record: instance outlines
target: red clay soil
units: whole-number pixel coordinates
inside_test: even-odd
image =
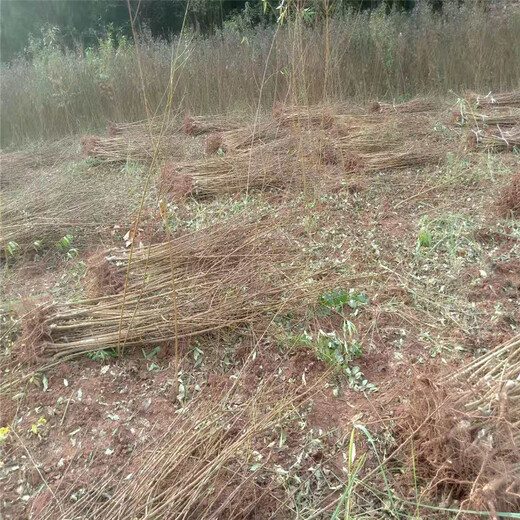
[[[5,520],[25,517],[30,510],[35,519],[41,517],[53,495],[68,500],[74,493],[81,494],[83,489],[93,489],[98,481],[106,475],[107,467],[120,467],[129,462],[124,474],[131,474],[142,461],[133,455],[144,448],[151,438],[158,438],[167,431],[178,408],[173,391],[171,371],[157,372],[149,369],[151,363],[135,352],[130,357],[105,364],[85,358],[63,364],[47,374],[48,391],[44,391],[42,380],[28,385],[23,400],[18,403],[18,409],[12,407],[10,398],[2,399],[0,405],[3,411],[2,424],[8,424],[16,417],[20,418],[16,425],[18,441],[13,437],[3,448],[9,452],[8,461],[16,468],[0,484],[4,501],[11,504],[4,511]],[[309,429],[336,432],[330,442],[335,443],[352,428],[352,419],[368,421],[370,417],[388,417],[387,402],[389,398],[388,373],[371,371],[371,381],[381,386],[384,403],[379,404],[377,397],[368,399],[362,394],[345,389],[337,398],[333,396],[332,389],[323,386],[330,378],[329,367],[316,359],[312,352],[303,351],[288,359],[279,357],[277,345],[268,342],[259,348],[257,358],[250,364],[242,392],[246,397],[266,375],[277,373],[282,381],[294,380],[298,385],[304,383],[309,387],[320,381],[322,388],[313,397],[306,430],[295,429],[287,431],[287,449],[276,452],[272,461],[284,467],[293,459],[305,443],[303,436]],[[213,373],[204,376],[203,390],[209,397],[215,397],[230,389],[231,381],[228,373]],[[263,518],[261,508],[269,509],[278,505],[267,496],[257,502],[249,518]],[[164,352],[156,362],[160,364],[170,359],[172,352]],[[42,482],[40,472],[49,487],[35,494]],[[366,370],[375,361],[368,357],[361,367]],[[32,428],[42,417],[46,422],[33,433]],[[236,504],[237,509],[246,507],[244,500],[237,497]],[[311,461],[307,461],[300,471],[304,477]],[[318,450],[312,456],[318,463],[323,455]],[[25,458],[27,450],[39,471]],[[183,367],[188,374],[192,370],[188,359]],[[259,486],[250,486],[251,501]],[[221,483],[232,491],[232,479]],[[28,502],[24,497],[34,495]],[[247,350],[240,354],[247,358]]]

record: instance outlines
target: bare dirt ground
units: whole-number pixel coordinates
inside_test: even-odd
[[[246,187],[236,183],[247,163],[231,149],[234,136],[223,133],[215,157],[204,156],[205,136],[180,137],[183,159],[167,169],[145,197],[142,220],[132,232],[148,169],[144,159],[108,160],[82,156],[77,142],[65,146],[73,154],[57,164],[44,161],[19,170],[25,181],[8,178],[8,201],[13,206],[29,193],[51,194],[56,177],[61,179],[62,216],[59,226],[49,224],[56,214],[41,199],[37,208],[27,204],[26,215],[4,218],[9,234],[2,287],[3,361],[0,426],[2,430],[0,476],[2,518],[336,518],[352,513],[356,518],[455,517],[459,509],[515,512],[518,459],[489,449],[480,467],[450,472],[424,445],[436,435],[450,443],[454,434],[435,430],[427,440],[420,436],[433,411],[413,415],[430,395],[437,397],[447,375],[518,336],[520,313],[520,222],[518,218],[520,161],[518,150],[466,149],[465,127],[453,126],[448,112],[441,108],[427,114],[437,138],[419,136],[423,122],[408,137],[402,128],[396,134],[429,155],[424,163],[381,169],[364,121],[347,120],[350,127],[361,126],[362,147],[347,151],[357,164],[340,159],[343,136],[325,131],[328,149],[319,144],[323,132],[282,145],[282,152],[259,152],[278,159],[247,175]],[[276,264],[279,273],[293,265],[321,290],[309,293],[309,304],[269,307],[260,320],[247,318],[232,325],[172,341],[141,341],[117,358],[114,349],[101,343],[67,361],[47,353],[83,336],[57,336],[56,329],[45,330],[34,345],[26,338],[39,327],[38,305],[53,303],[64,308],[92,296],[93,265],[113,249],[128,251],[131,240],[144,250],[154,244],[231,222],[237,218],[268,219],[273,232],[282,232],[289,254]],[[104,274],[105,299],[119,297],[125,284]],[[159,209],[156,201],[164,176],[180,175]],[[482,469],[500,464],[508,480],[489,491],[495,480]],[[310,175],[303,183],[286,173],[295,162]],[[462,394],[473,389],[473,382],[457,380],[449,392]],[[487,433],[474,427],[467,445],[476,448]],[[231,164],[231,170],[200,172],[215,160]],[[286,187],[278,174],[267,184],[264,176],[278,168],[292,179]],[[432,149],[446,144],[441,158],[431,158]],[[516,445],[518,424],[510,424],[512,446]],[[197,269],[211,269],[197,256]],[[266,284],[276,275],[263,271]],[[158,329],[164,316],[155,314]],[[200,165],[188,171],[187,163]]]

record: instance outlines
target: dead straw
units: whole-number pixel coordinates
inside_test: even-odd
[[[491,92],[485,95],[479,95],[474,93],[470,93],[466,96],[466,100],[479,108],[482,108],[498,106],[520,106],[520,91],[515,91],[511,92],[494,94]]]
[[[203,134],[224,132],[230,130],[242,127],[243,125],[243,119],[235,116],[219,115],[214,115],[210,116],[186,116],[183,121],[182,130],[187,134],[193,136],[198,136]]]
[[[427,112],[435,110],[439,108],[438,103],[432,100],[424,99],[415,99],[408,102],[397,104],[377,102],[372,103],[369,108],[371,112],[384,114],[393,113],[408,113]]]
[[[297,251],[291,252],[291,242],[274,231],[277,225],[267,220],[258,224],[235,224],[202,231],[172,239],[171,244],[158,244],[147,249],[135,250],[125,295],[118,293],[77,302],[44,306],[41,327],[45,332],[39,348],[43,356],[58,358],[80,355],[91,351],[116,348],[121,338],[123,346],[130,347],[173,342],[176,336],[180,339],[209,333],[224,328],[257,323],[288,301],[296,307],[304,306],[321,289],[319,283],[308,287],[306,271],[294,260]],[[128,260],[126,251],[120,250],[107,255],[106,261],[116,265],[121,273],[126,273]],[[174,332],[174,302],[171,284],[170,247],[173,252],[176,274],[177,315],[177,336]],[[20,344],[20,356],[28,348],[27,339]],[[285,293],[291,288],[290,297]]]

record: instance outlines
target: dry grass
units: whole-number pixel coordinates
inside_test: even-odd
[[[408,102],[397,104],[384,103],[380,102],[375,102],[370,105],[370,111],[377,113],[412,113],[433,111],[438,109],[438,103],[433,100],[427,99],[416,99]]]
[[[151,342],[161,344],[218,330],[262,321],[286,305],[305,305],[310,294],[315,296],[321,285],[307,286],[308,276],[300,264],[296,264],[288,239],[273,232],[273,224],[268,219],[252,225],[230,224],[211,230],[205,230],[176,238],[169,243],[155,245],[134,251],[129,280],[123,292],[56,306],[46,306],[43,311],[45,318],[41,325],[50,339],[41,343],[41,351],[45,356],[67,357],[101,349],[147,345]],[[128,259],[126,251],[111,254],[108,261],[115,262],[121,275],[126,272]],[[27,346],[22,343],[17,350],[22,357]],[[290,265],[285,263],[292,255],[294,260]]]
[[[70,505],[53,501],[40,518],[77,518],[130,520],[142,516],[164,519],[175,517],[218,519],[223,518],[245,519],[257,514],[263,516],[277,511],[291,514],[291,506],[280,499],[280,485],[275,475],[263,467],[277,450],[270,441],[278,435],[280,428],[296,422],[298,411],[307,401],[313,388],[294,388],[289,391],[270,377],[260,383],[257,388],[251,387],[246,378],[239,376],[233,386],[226,392],[212,398],[204,394],[186,407],[185,413],[177,415],[171,422],[167,432],[146,446],[146,450],[133,456],[140,464],[130,480],[123,478],[125,467],[109,472],[90,493],[84,494],[77,502]],[[260,457],[262,461],[252,473],[251,468]]]
[[[467,2],[459,8],[452,6],[441,16],[421,6],[412,14],[396,10],[387,15],[383,8],[368,16],[366,12],[355,10],[334,15],[327,24],[315,23],[301,27],[285,26],[276,31],[276,40],[268,61],[266,57],[277,28],[226,27],[222,32],[206,38],[196,35],[181,43],[184,58],[179,62],[177,92],[173,109],[185,114],[219,114],[239,110],[252,113],[258,103],[261,78],[265,75],[260,106],[268,113],[277,102],[289,99],[308,104],[316,104],[324,100],[368,102],[375,99],[383,101],[450,92],[462,93],[467,89],[484,93],[518,88],[520,72],[515,65],[519,54],[520,14],[511,8],[505,16],[496,17],[480,8],[480,2]],[[146,115],[142,101],[142,91],[135,47],[108,40],[100,49],[84,54],[72,52],[62,53],[56,46],[42,47],[33,62],[19,60],[2,69],[2,146],[23,142],[29,138],[54,138],[83,131],[89,133],[111,121],[126,122],[143,120]],[[164,94],[169,84],[171,51],[170,43],[142,38],[140,42],[141,67],[146,81],[146,94],[153,111],[163,111],[166,102]],[[329,33],[330,53],[326,60],[324,43],[326,29]],[[296,91],[293,83],[295,75],[303,80]]]
[[[24,151],[0,154],[0,186],[4,189],[16,189],[33,180],[34,175],[39,174],[38,170],[43,169],[50,169],[62,166],[64,163],[81,158],[77,147],[77,143],[75,139],[67,138],[40,146],[36,145],[27,147]]]
[[[479,108],[483,108],[499,106],[520,106],[520,91],[512,91],[514,92],[493,93],[491,92],[485,95],[479,95],[475,93],[469,93],[465,96],[467,101]]]

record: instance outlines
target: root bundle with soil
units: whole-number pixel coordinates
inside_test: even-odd
[[[520,215],[520,172],[511,178],[512,179],[509,185],[504,188],[500,196],[497,204],[501,215],[506,216],[511,215],[516,216]]]
[[[489,511],[491,518],[499,518],[499,512],[517,512],[520,508],[520,453],[518,446],[520,439],[520,409],[517,404],[520,397],[520,335],[510,340],[465,366],[454,374],[450,374],[437,381],[425,378],[420,380],[420,387],[410,406],[410,414],[403,433],[408,436],[412,431],[415,456],[414,467],[426,484],[422,496],[439,501],[444,500],[465,510]]]

